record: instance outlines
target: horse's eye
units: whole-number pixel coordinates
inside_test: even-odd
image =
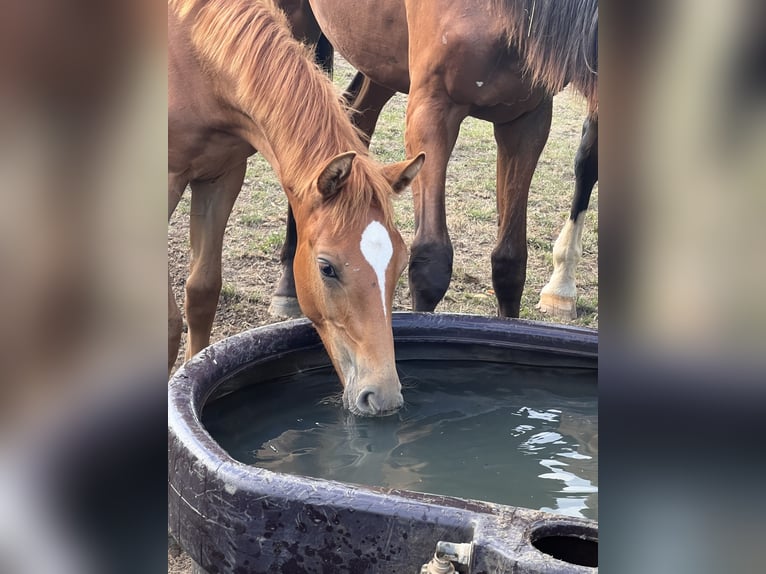
[[[320,273],[327,278],[337,278],[337,274],[335,268],[329,263],[325,261],[320,261],[319,264]]]

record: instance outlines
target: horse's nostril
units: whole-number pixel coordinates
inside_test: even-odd
[[[385,415],[395,412],[403,404],[403,399],[400,392],[390,396],[385,391],[378,393],[374,387],[366,387],[359,392],[356,399],[356,408],[358,413],[370,416]]]
[[[374,414],[378,411],[375,401],[375,394],[374,390],[370,389],[363,389],[359,394],[357,398],[357,406],[362,412]]]

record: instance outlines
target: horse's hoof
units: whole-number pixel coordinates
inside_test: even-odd
[[[576,297],[565,297],[549,293],[541,293],[540,300],[536,306],[541,312],[557,319],[572,320],[577,318],[576,305]]]
[[[277,318],[287,318],[285,319],[302,317],[303,315],[296,297],[285,296],[283,295],[273,295],[271,301],[268,312],[271,316]]]

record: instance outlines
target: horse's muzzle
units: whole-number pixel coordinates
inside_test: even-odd
[[[392,414],[398,410],[403,404],[403,396],[398,388],[394,391],[382,390],[378,387],[368,386],[361,389],[356,395],[356,397],[348,397],[348,408],[353,413],[362,416],[384,416]]]

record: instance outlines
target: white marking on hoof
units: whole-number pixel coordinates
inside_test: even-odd
[[[562,297],[552,293],[543,290],[536,308],[544,314],[560,319],[569,320],[573,320],[577,318],[576,301],[576,297]]]
[[[581,212],[574,222],[570,219],[566,223],[554,245],[553,254],[554,270],[550,280],[541,291],[541,297],[537,307],[543,312],[557,317],[575,319],[576,315],[576,305],[577,291],[575,277],[576,267],[582,255],[582,236],[584,225],[585,212]]]
[[[385,273],[393,254],[393,246],[388,232],[384,226],[378,221],[373,221],[367,227],[362,234],[360,244],[361,253],[371,266],[376,274],[380,291],[384,315],[387,316],[385,296]]]

